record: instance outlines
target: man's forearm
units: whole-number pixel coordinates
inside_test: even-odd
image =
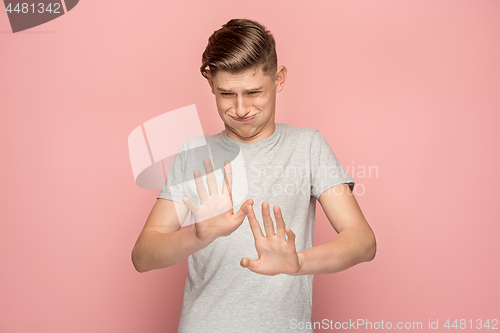
[[[209,245],[212,241],[202,242],[197,238],[194,226],[195,225],[169,233],[163,233],[152,231],[143,234],[138,240],[132,252],[132,261],[137,271],[141,272],[145,272],[150,270],[163,268],[171,266],[183,260],[192,254]]]
[[[341,232],[331,240],[323,244],[306,249],[302,251],[298,252],[300,268],[298,272],[291,275],[307,275],[335,273],[351,267],[359,263],[372,260],[374,258],[376,250],[376,242],[373,233],[365,232],[361,232],[354,229],[346,229]]]

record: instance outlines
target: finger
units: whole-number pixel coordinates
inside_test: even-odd
[[[246,205],[246,210],[250,226],[255,239],[259,238],[260,237],[264,237],[264,234],[263,234],[258,221],[255,216],[252,205]]]
[[[224,178],[222,190],[222,195],[226,194],[227,192],[232,202],[232,170],[231,165],[229,161],[225,161],[224,166]]]
[[[266,237],[270,238],[271,237],[276,234],[275,233],[273,223],[273,221],[270,215],[270,211],[268,203],[264,201],[262,204],[262,212],[263,222],[266,234]]]
[[[192,202],[188,197],[183,197],[182,199],[183,203],[187,206],[188,209],[194,212],[198,207],[193,203]]]
[[[285,223],[283,219],[281,211],[279,207],[280,206],[275,206],[274,209],[274,214],[276,222],[276,228],[277,232],[276,233],[279,238],[286,239],[285,228]]]
[[[240,265],[245,268],[247,268],[253,271],[253,270],[257,268],[258,266],[257,260],[252,260],[248,258],[244,257],[240,262]]]
[[[209,191],[210,196],[219,194],[218,193],[217,186],[215,175],[212,164],[209,158],[205,158],[203,161],[206,173],[207,183]]]
[[[201,174],[199,170],[194,170],[193,175],[195,180],[197,193],[200,199],[200,204],[201,204],[208,200],[208,196],[202,179]]]
[[[287,227],[285,230],[286,234],[287,234],[288,238],[287,242],[289,246],[293,246],[295,249],[295,235],[291,229]]]

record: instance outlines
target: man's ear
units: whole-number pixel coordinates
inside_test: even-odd
[[[283,89],[285,81],[286,81],[287,73],[287,68],[283,65],[282,65],[277,69],[276,80],[276,92],[280,92]]]

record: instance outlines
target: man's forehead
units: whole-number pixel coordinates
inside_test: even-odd
[[[261,69],[252,69],[236,73],[232,73],[227,71],[219,70],[214,78],[214,84],[217,89],[221,91],[229,91],[236,85],[241,87],[246,90],[256,90],[265,88],[270,81],[270,77],[264,73],[263,73]]]
[[[233,75],[242,75],[255,76],[259,74],[262,74],[263,72],[261,67],[252,67],[237,72],[224,70],[225,69],[220,69],[216,72],[221,73],[223,73],[230,76]]]
[[[241,78],[257,79],[265,76],[264,72],[259,68],[253,68],[245,70],[238,72],[232,72],[224,70],[218,70],[215,75],[215,77],[226,79]]]

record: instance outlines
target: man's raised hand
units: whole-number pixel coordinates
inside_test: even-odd
[[[266,235],[263,234],[258,221],[255,216],[252,205],[245,202],[248,219],[255,241],[255,245],[258,255],[258,259],[254,260],[247,258],[241,260],[240,265],[247,268],[256,273],[267,275],[288,274],[292,275],[299,271],[300,265],[299,258],[295,246],[295,235],[290,228],[285,227],[285,223],[282,216],[279,206],[274,206],[274,212],[276,223],[276,233],[275,233],[272,218],[271,220],[269,205],[266,201],[262,203],[262,217]]]
[[[221,194],[218,193],[215,174],[210,159],[206,158],[203,161],[206,174],[207,183],[209,191],[208,196],[199,170],[195,170],[193,173],[195,180],[197,192],[200,199],[200,206],[196,206],[188,197],[183,197],[182,200],[187,207],[191,210],[195,217],[195,221],[194,228],[196,228],[196,235],[200,241],[207,242],[211,242],[217,238],[223,236],[228,236],[242,224],[246,214],[244,206],[248,204],[253,204],[253,201],[250,199],[243,203],[239,211],[233,215],[233,205],[231,192],[232,184],[232,171],[230,161],[225,161],[224,166],[224,176],[222,190]]]

